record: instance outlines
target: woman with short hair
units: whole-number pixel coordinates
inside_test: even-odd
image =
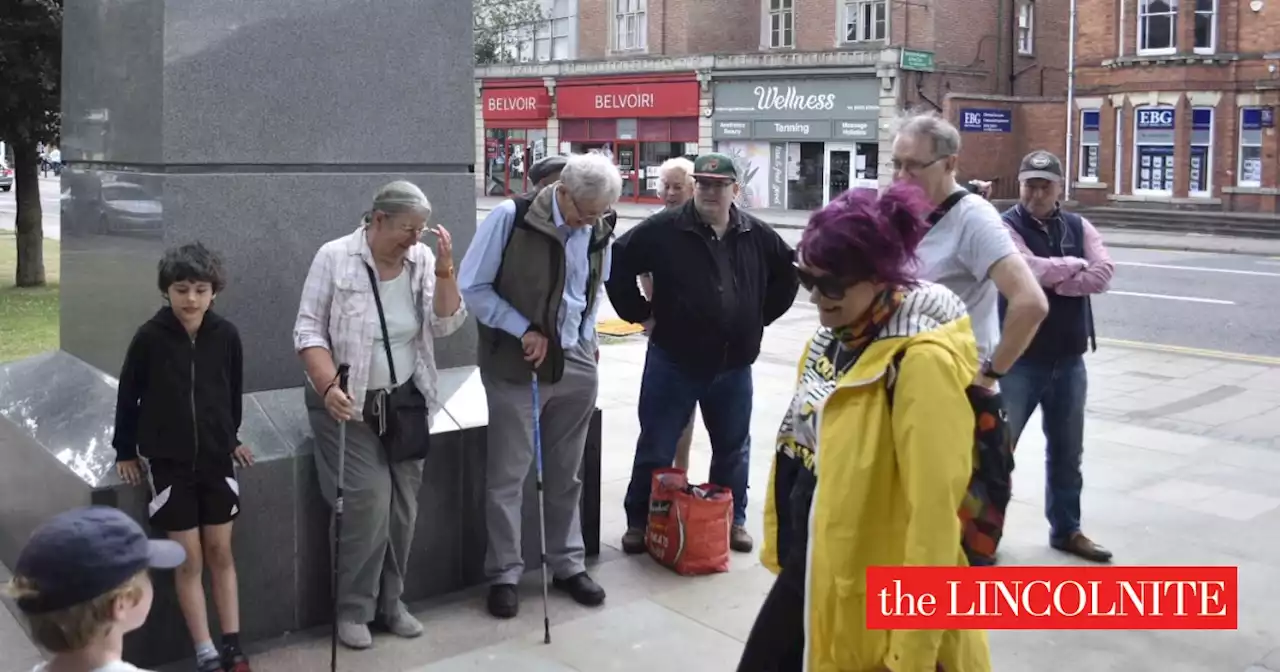
[[[395,635],[415,638],[423,629],[401,601],[417,512],[418,494],[429,437],[428,419],[439,407],[434,341],[458,331],[467,315],[455,278],[450,234],[441,226],[429,227],[433,207],[419,187],[403,180],[382,186],[355,231],[320,247],[305,282],[294,331],[294,344],[304,363],[309,383],[304,392],[315,441],[315,459],[322,493],[332,505],[336,488],[340,423],[347,423],[344,480],[344,521],[338,565],[338,637],[347,647],[361,649],[373,645],[368,623],[377,620]],[[349,389],[345,393],[339,385],[338,365],[350,365]],[[436,237],[435,253],[420,239],[428,232]]]
[[[778,575],[745,647],[738,672],[833,670],[848,672],[939,669],[948,672],[989,672],[987,639],[982,631],[871,630],[866,627],[868,566],[966,566],[958,512],[972,473],[974,417],[966,391],[977,371],[977,347],[963,301],[945,287],[917,280],[915,251],[927,228],[920,216],[931,208],[919,188],[898,184],[879,198],[873,190],[850,190],[810,218],[797,251],[798,273],[821,322],[799,362],[796,391],[781,426],[767,495],[763,563]]]

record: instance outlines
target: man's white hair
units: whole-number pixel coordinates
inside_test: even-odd
[[[611,207],[617,202],[621,195],[622,181],[618,167],[607,157],[601,154],[576,154],[570,155],[560,176],[560,180],[575,200],[585,203],[598,203],[604,201]]]
[[[955,126],[935,112],[929,111],[924,112],[908,111],[899,116],[894,125],[894,136],[905,134],[930,141],[933,157],[945,157],[959,154],[961,147],[961,135]]]
[[[688,182],[693,182],[694,163],[688,159],[683,157],[676,157],[667,160],[659,167],[659,181],[663,184],[670,184],[681,181]]]

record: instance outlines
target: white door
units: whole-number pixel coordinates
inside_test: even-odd
[[[850,188],[856,154],[856,148],[854,144],[848,143],[825,143],[825,158],[823,172],[823,183],[824,203],[829,203]]]

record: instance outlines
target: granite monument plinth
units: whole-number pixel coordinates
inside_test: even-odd
[[[329,623],[331,612],[329,532],[332,512],[319,493],[302,387],[246,394],[241,437],[254,450],[258,463],[239,472],[243,511],[232,533],[240,584],[242,635],[249,642]],[[68,353],[57,351],[0,367],[0,560],[12,568],[23,542],[40,522],[61,511],[93,503],[119,507],[145,523],[148,488],[123,485],[116,476],[110,443],[117,381]],[[473,366],[441,370],[440,393],[445,408],[433,417],[432,443],[419,496],[419,513],[405,600],[414,601],[449,593],[483,582],[486,537],[483,500],[487,449],[487,408],[478,372]],[[126,638],[127,659],[139,665],[157,665],[191,656],[190,643],[169,576],[157,574],[155,606],[145,627]],[[589,556],[599,555],[601,413],[597,410],[592,422],[583,467],[582,528]],[[537,500],[533,477],[527,481],[523,511],[523,551],[528,568],[539,567]],[[216,628],[216,616],[210,603],[210,616]]]

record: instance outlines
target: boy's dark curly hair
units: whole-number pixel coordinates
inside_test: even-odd
[[[158,265],[158,287],[162,294],[167,294],[170,287],[177,282],[209,282],[215,295],[226,287],[226,277],[221,258],[200,243],[196,242],[171,248],[165,252]]]

